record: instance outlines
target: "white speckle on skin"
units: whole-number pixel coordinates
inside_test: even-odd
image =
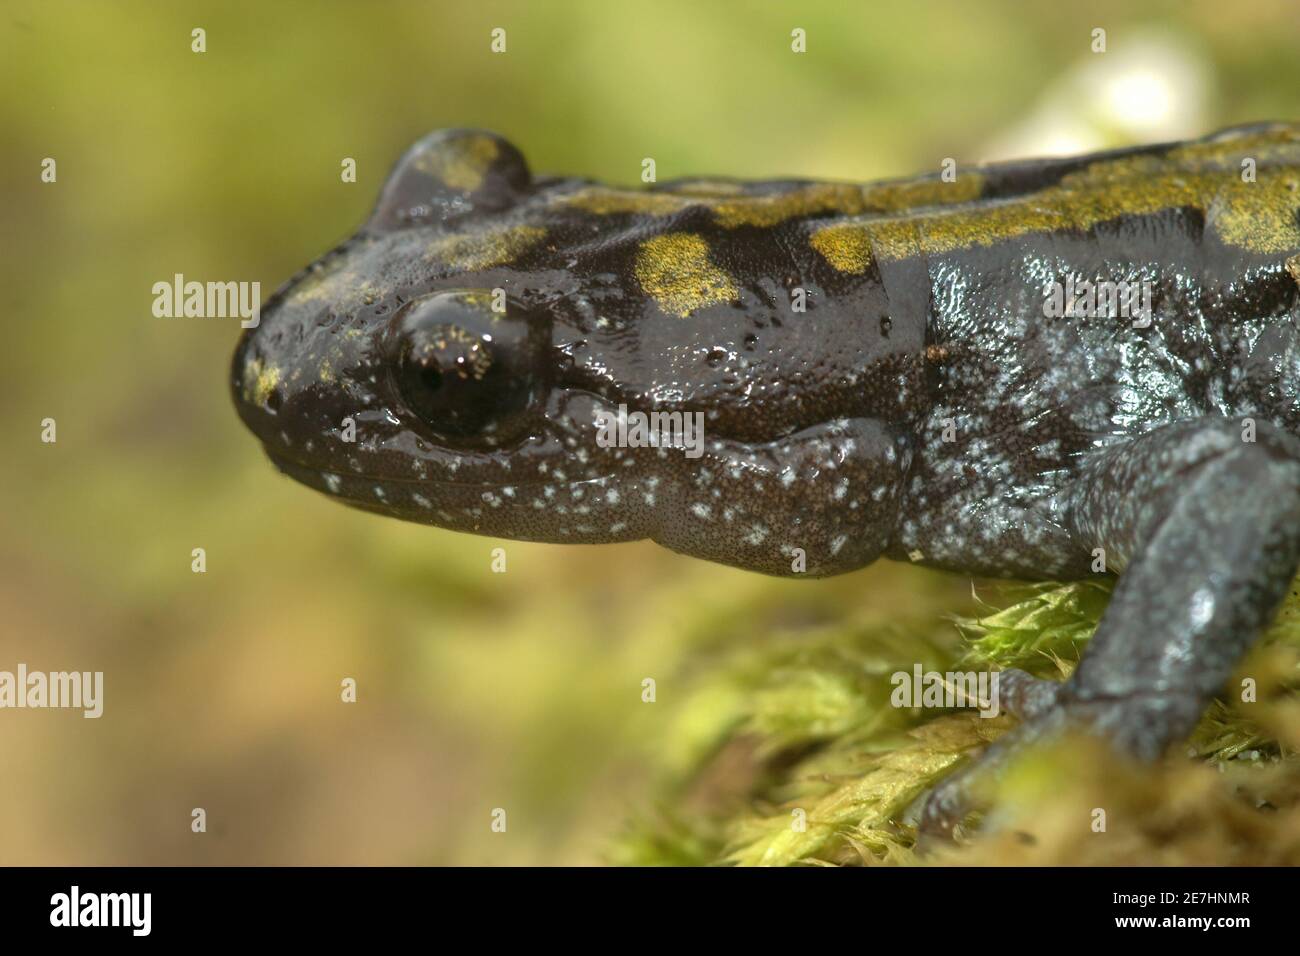
[[[1215,600],[1212,592],[1207,588],[1200,588],[1193,594],[1190,605],[1190,615],[1193,626],[1200,627],[1209,622],[1213,616],[1215,609]]]

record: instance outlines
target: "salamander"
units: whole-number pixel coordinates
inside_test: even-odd
[[[1002,671],[1002,702],[1022,722],[930,794],[920,819],[925,832],[949,833],[971,806],[977,782],[1030,742],[1075,727],[1138,757],[1152,760],[1189,732],[1282,599],[1300,560],[1300,125],[1263,123],[1198,139],[1066,158],[995,164],[869,184],[692,178],[632,190],[571,177],[533,176],[518,149],[489,132],[446,129],[418,141],[396,165],[363,227],[280,288],[236,348],[231,380],[237,410],[281,472],[350,506],[447,529],[535,541],[588,544],[650,538],[680,553],[773,575],[845,573],[883,557],[983,576],[1066,579],[1116,573],[1114,595],[1080,664],[1063,684]],[[699,442],[692,452],[678,434],[647,442],[642,424],[697,421]],[[1103,309],[1079,308],[1079,289],[1118,289]]]

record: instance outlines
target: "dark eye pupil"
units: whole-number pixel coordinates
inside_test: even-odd
[[[434,363],[423,368],[420,374],[421,381],[425,386],[432,391],[438,390],[443,385],[443,376],[440,368]]]

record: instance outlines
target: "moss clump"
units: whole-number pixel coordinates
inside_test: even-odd
[[[972,711],[907,710],[890,706],[891,675],[920,663],[926,671],[1018,667],[1054,680],[1068,676],[1107,605],[1109,584],[1086,582],[1007,587],[1000,601],[931,631],[850,625],[777,634],[759,646],[718,653],[692,677],[690,694],[664,744],[672,749],[674,734],[690,732],[694,759],[679,762],[660,787],[657,806],[628,827],[610,852],[613,862],[648,864],[828,865],[945,863],[994,864],[1300,864],[1300,593],[1294,589],[1277,618],[1227,686],[1234,693],[1212,704],[1185,750],[1155,767],[1133,766],[1094,741],[1073,738],[1026,755],[999,784],[981,832],[923,858],[914,851],[916,811],[928,788],[956,763],[1015,724],[1012,718],[981,719]],[[1236,689],[1254,685],[1254,699],[1242,700]]]

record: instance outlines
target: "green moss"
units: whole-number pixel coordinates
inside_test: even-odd
[[[1141,862],[1141,854],[1163,862],[1228,862],[1244,851],[1240,831],[1259,842],[1257,857],[1300,861],[1300,625],[1300,596],[1293,592],[1274,623],[1227,687],[1238,689],[1247,678],[1257,686],[1255,702],[1224,698],[1212,704],[1186,749],[1157,767],[1134,768],[1090,741],[1067,741],[1023,760],[1000,786],[986,832],[966,845],[923,860],[914,853],[916,811],[927,790],[956,763],[1015,724],[1012,718],[982,719],[971,711],[908,710],[890,706],[890,676],[919,662],[927,671],[1018,667],[1054,680],[1068,676],[1106,607],[1110,584],[1085,582],[1007,587],[997,607],[987,604],[935,631],[868,625],[827,626],[813,635],[794,630],[713,658],[696,671],[679,720],[664,742],[671,749],[676,733],[689,736],[694,759],[679,762],[661,785],[658,810],[631,825],[610,854],[616,862],[650,864],[814,865],[943,862]],[[1116,807],[1118,829],[1079,844],[1092,830],[1081,822],[1095,805]],[[1164,829],[1178,813],[1213,814],[1170,836]],[[1222,846],[1206,845],[1204,833],[1215,828],[1232,830]],[[1194,805],[1178,804],[1179,795],[1208,788]],[[1007,832],[1020,833],[1021,841],[1006,843]]]
[[[1077,661],[1082,647],[1090,638],[1109,600],[1112,584],[1110,579],[1077,583],[1026,585],[1006,589],[1013,602],[1001,609],[991,608],[985,615],[954,619],[969,642],[959,666],[964,668],[995,667],[1017,667],[1043,677],[1061,677],[1062,663]]]

